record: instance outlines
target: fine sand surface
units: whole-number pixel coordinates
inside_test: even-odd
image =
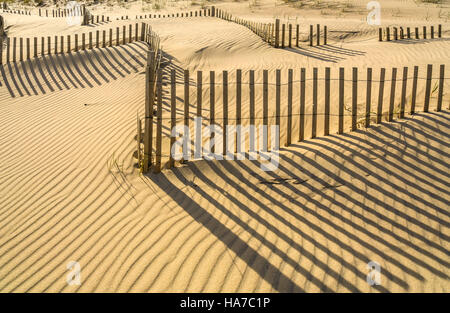
[[[263,172],[256,161],[194,161],[157,174],[142,175],[136,165],[136,114],[144,115],[144,76],[147,48],[143,43],[136,43],[36,59],[0,66],[0,292],[292,292],[336,291],[341,292],[448,292],[450,288],[449,228],[450,80],[446,79],[442,112],[434,112],[438,96],[431,94],[430,113],[419,113],[401,120],[349,132],[349,117],[344,118],[346,134],[315,138],[297,144],[298,120],[293,121],[293,145],[281,150],[279,169],[273,172]],[[450,11],[450,4],[434,5],[417,4],[413,1],[382,1],[383,25],[419,26],[443,24],[443,38],[410,42],[377,42],[377,27],[365,24],[365,1],[355,1],[345,10],[329,7],[298,9],[261,0],[258,7],[249,7],[248,2],[215,3],[219,7],[251,20],[267,22],[280,17],[283,22],[300,23],[303,40],[301,49],[273,49],[245,27],[214,18],[157,19],[146,20],[162,38],[164,76],[168,77],[172,69],[176,70],[178,95],[183,95],[183,70],[189,70],[193,79],[189,97],[196,103],[195,71],[203,71],[205,83],[213,70],[219,82],[225,69],[230,73],[230,116],[234,116],[236,70],[241,68],[244,82],[248,82],[248,70],[255,70],[255,81],[262,82],[262,69],[268,69],[270,81],[274,82],[276,69],[282,69],[282,83],[287,81],[287,69],[294,68],[294,78],[298,80],[300,67],[305,67],[309,79],[315,66],[319,69],[319,78],[324,78],[324,67],[330,67],[332,78],[337,77],[339,67],[346,67],[346,79],[351,79],[351,67],[358,67],[358,76],[364,79],[367,67],[373,67],[375,82],[383,66],[389,79],[393,68],[420,66],[417,107],[420,112],[423,105],[426,64],[434,65],[433,79],[438,77],[438,65],[446,64],[445,78],[450,77],[450,24],[444,14]],[[114,21],[93,27],[70,26],[63,20],[4,14],[8,35],[13,37],[66,35],[126,25],[137,21]],[[328,25],[329,46],[306,47],[308,24]],[[97,6],[92,12],[114,16],[143,14],[140,5],[131,3],[128,8]],[[67,263],[75,260],[81,264],[81,286],[70,286],[66,283]],[[366,281],[370,260],[381,264],[381,285],[370,287]],[[222,116],[222,87],[219,83],[216,90],[217,116]],[[332,117],[337,111],[337,82],[332,80]],[[199,9],[181,1],[178,7],[168,7],[160,12]],[[257,85],[256,100],[257,124],[262,114],[261,94]],[[358,110],[364,112],[365,86],[361,82]],[[294,112],[298,111],[299,94],[297,84],[293,92]],[[248,99],[243,97],[242,116],[249,116]],[[205,86],[203,92],[204,106],[208,107],[209,88]],[[270,86],[270,112],[274,110],[274,88]],[[306,118],[305,138],[310,138],[311,121]],[[346,85],[346,103],[351,103],[350,80]],[[182,120],[182,102],[179,98],[177,119]],[[318,112],[320,117],[324,95],[320,91]],[[164,123],[166,154],[169,123]],[[333,116],[330,133],[337,133],[336,120]],[[284,84],[281,91],[282,103],[286,102],[287,93]],[[318,119],[318,136],[323,133],[322,117]],[[311,110],[311,93],[307,97],[306,114]],[[168,104],[165,100],[163,117],[169,117]],[[282,146],[287,132],[281,128]],[[248,94],[248,86],[243,85],[242,94]],[[406,110],[411,105],[408,92]]]

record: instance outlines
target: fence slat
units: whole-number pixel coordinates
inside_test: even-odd
[[[293,83],[293,70],[289,68],[288,73],[288,100],[287,115],[287,119],[286,146],[288,146],[291,144],[292,136],[292,113]]]
[[[281,121],[280,117],[281,113],[281,71],[282,70],[278,69],[276,71],[276,107],[275,120],[276,118],[275,124],[279,127],[280,127]]]
[[[144,173],[147,173],[149,166],[152,161],[152,153],[153,145],[152,147],[153,137],[153,114],[154,88],[153,90],[154,82],[154,78],[155,73],[153,71],[152,61],[155,53],[149,50],[148,50],[146,71],[145,100],[145,122],[144,145],[144,155],[143,168]]]
[[[241,126],[241,118],[242,110],[241,106],[242,100],[242,85],[241,87],[242,81],[242,71],[241,69],[237,69],[236,74],[236,124],[237,126]],[[236,134],[236,143],[235,147],[236,147],[235,151],[236,153],[240,153],[243,151],[240,151],[242,148],[240,144],[241,135],[239,127]]]
[[[263,70],[263,125],[267,130],[268,124],[268,70]],[[263,147],[258,148],[263,150],[261,151],[267,151],[268,143],[268,139],[266,136],[263,141]]]
[[[162,70],[158,68],[157,75],[157,118],[156,135],[155,164],[154,168],[154,172],[157,173],[161,171],[162,146]]]
[[[223,86],[223,134],[223,151],[222,149],[223,155],[226,155],[228,148],[228,141],[226,129],[226,125],[228,125],[228,73],[227,71],[223,71],[223,76],[222,80]]]
[[[395,98],[396,82],[397,68],[392,68],[391,90],[390,95],[390,99],[388,116],[388,120],[390,123],[393,119],[394,107],[395,102]]]
[[[215,122],[215,73],[214,71],[210,71],[210,117],[209,122],[210,126],[213,126]],[[214,146],[212,146],[212,142],[214,139],[214,132],[212,132],[210,138],[210,144],[211,144],[210,148],[210,152],[214,154]]]
[[[141,133],[142,129],[141,125],[141,121],[139,117],[139,114],[137,114],[137,139],[136,137],[137,145],[137,155],[138,165],[140,168],[141,160],[141,151],[140,147],[141,141]]]
[[[344,113],[344,77],[345,73],[344,72],[344,68],[340,67],[342,68],[339,68],[339,99],[338,128],[338,134],[342,134],[343,133]]]
[[[201,118],[202,116],[202,71],[197,71],[197,102],[196,113],[197,117],[195,118]],[[202,141],[201,143],[202,137],[201,128],[199,129],[195,129],[195,141],[194,158],[197,159],[202,157]],[[194,127],[202,126],[196,123]]]
[[[439,83],[439,87],[437,105],[437,111],[441,111],[442,107],[442,101],[443,95],[444,83],[445,65],[443,64],[441,65],[440,66],[440,70]]]
[[[367,68],[367,78],[366,97],[366,103],[365,122],[365,126],[366,128],[370,126],[370,122],[371,104],[372,84],[372,68]]]
[[[184,123],[185,129],[189,129],[189,112],[190,98],[189,100],[190,92],[190,88],[189,84],[190,78],[189,70],[184,70]],[[183,155],[185,155],[189,154],[189,151],[183,151]]]
[[[313,68],[313,93],[312,114],[312,127],[311,138],[315,138],[316,137],[317,123],[317,112],[318,86],[318,68],[314,67],[316,68]]]
[[[249,150],[250,154],[256,150],[255,143],[256,143],[255,130],[254,126],[255,124],[255,89],[254,74],[254,70],[249,70],[249,109],[250,127],[250,131]]]
[[[325,93],[324,120],[324,134],[325,136],[329,135],[330,117],[330,68],[326,66],[325,71]]]
[[[408,76],[407,78],[408,72],[408,67],[404,67],[403,70],[402,87],[401,98],[400,109],[399,118],[404,118],[405,110],[406,96],[407,84]]]
[[[358,110],[357,109],[357,94],[358,74],[358,69],[355,67],[353,67],[352,72],[352,119],[352,123],[351,130],[353,131],[357,129],[357,114]]]
[[[413,82],[412,88],[411,103],[410,114],[414,114],[415,112],[415,108],[417,91],[418,73],[419,68],[416,66],[414,67]]]
[[[426,88],[425,92],[425,96],[423,112],[428,112],[429,110],[429,106],[431,90],[432,71],[432,64],[428,64],[427,69]]]
[[[385,68],[381,68],[380,72],[379,89],[378,102],[377,111],[376,122],[377,124],[381,123],[382,113],[383,102],[384,92],[385,71]]]
[[[171,91],[170,95],[171,99],[171,119],[170,132],[171,132],[175,129],[176,125],[176,72],[173,68],[171,71]],[[175,167],[174,166],[175,160],[174,160],[172,152],[172,147],[173,147],[176,140],[176,139],[171,133],[170,141],[169,164],[169,168]]]

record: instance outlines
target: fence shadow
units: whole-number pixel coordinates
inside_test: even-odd
[[[193,218],[220,240],[244,262],[277,292],[299,292],[313,290],[328,292],[343,289],[354,292],[367,290],[365,265],[372,260],[381,260],[383,285],[370,287],[377,291],[410,290],[412,284],[423,283],[431,276],[449,280],[447,270],[449,266],[447,245],[450,238],[443,230],[450,226],[450,214],[445,206],[449,201],[446,190],[450,177],[443,169],[448,168],[449,153],[435,148],[440,145],[448,146],[450,125],[450,112],[420,114],[419,118],[372,127],[369,131],[358,131],[338,136],[328,136],[293,145],[281,151],[279,169],[274,172],[264,172],[259,170],[257,161],[202,161],[190,162],[184,167],[156,175],[149,174],[147,178],[171,191],[168,195]],[[398,144],[400,137],[408,141],[406,148]],[[242,232],[249,233],[251,239],[243,240]],[[425,150],[429,161],[424,164]],[[437,133],[436,124],[441,129]]]
[[[146,44],[142,42],[135,42],[124,45],[52,55],[6,64],[0,66],[0,88],[4,84],[8,91],[11,97],[44,94],[57,91],[81,88],[91,88],[105,84],[130,74],[140,72],[146,61]]]

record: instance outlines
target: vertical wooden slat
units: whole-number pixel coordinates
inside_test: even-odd
[[[9,63],[10,62],[10,58],[11,42],[10,37],[7,37],[6,40],[6,63]]]
[[[116,27],[116,46],[119,46],[120,44],[120,31],[119,27]]]
[[[285,24],[282,24],[282,32],[281,47],[284,48],[285,46]]]
[[[209,124],[210,126],[214,125],[215,121],[215,73],[214,71],[210,71],[210,113]],[[211,133],[210,140],[210,144],[214,138],[215,133]],[[214,153],[214,146],[211,146],[210,149],[211,152]]]
[[[141,121],[139,117],[139,114],[137,114],[137,139],[136,137],[137,145],[137,155],[138,165],[140,168],[141,164],[141,150],[140,146],[141,142],[141,131],[142,133]]]
[[[105,48],[106,46],[106,30],[103,30],[102,33],[102,48]]]
[[[143,168],[144,173],[147,173],[149,166],[152,161],[153,125],[153,114],[154,88],[153,90],[154,82],[154,74],[151,63],[153,59],[154,52],[148,50],[145,81],[145,118],[144,149],[144,155]]]
[[[268,124],[268,70],[263,70],[263,125],[267,130]],[[267,151],[268,143],[268,138],[264,138],[263,143],[263,147],[259,147],[259,149],[263,151]]]
[[[76,53],[78,50],[78,34],[75,34],[75,38],[74,49]]]
[[[297,24],[296,27],[296,47],[299,47],[299,24]]]
[[[226,127],[228,124],[228,73],[225,69],[223,72],[222,82],[223,86],[223,131],[223,150],[222,148],[223,155],[226,155],[227,149],[227,144],[228,140],[226,131]]]
[[[277,19],[275,21],[275,48],[278,48],[279,46],[279,39],[280,25],[280,21],[281,20]]]
[[[316,33],[316,45],[319,46],[320,46],[320,24],[317,24],[316,27],[317,28],[316,31],[317,35]]]
[[[442,36],[442,26],[440,23],[438,26],[438,38],[441,38]]]
[[[419,68],[417,67],[419,66],[414,66],[413,82],[412,87],[411,103],[410,114],[414,114],[415,112],[415,108],[417,91],[418,73]]]
[[[384,94],[384,90],[385,74],[385,68],[381,68],[380,74],[379,89],[378,102],[377,111],[376,122],[378,125],[381,121],[382,115],[382,111]]]
[[[162,70],[158,68],[157,75],[157,116],[156,135],[155,164],[154,168],[154,172],[157,173],[161,171],[162,146]]]
[[[38,39],[39,38],[35,37],[33,39],[33,47],[34,45],[33,54],[34,58],[37,58],[38,54],[38,49],[37,47],[38,43]],[[0,50],[4,49],[2,48],[4,47],[0,46],[1,48]]]
[[[170,113],[171,111],[171,119],[170,134],[175,129],[176,125],[176,72],[173,68],[171,71],[171,107]],[[176,138],[171,135],[170,140],[170,147],[169,152],[170,150],[169,163],[169,168],[175,167],[174,166],[174,159],[172,153],[172,147],[173,147],[176,140]]]
[[[372,84],[372,68],[367,68],[367,76],[366,95],[366,102],[365,121],[365,126],[366,128],[370,126],[370,120],[371,104]]]
[[[344,72],[344,68],[340,67],[342,68],[339,68],[339,104],[338,123],[338,134],[342,134],[343,132],[344,112],[344,77],[345,73]]]
[[[23,39],[21,36],[19,39],[19,60],[22,61],[23,61]]]
[[[113,45],[113,30],[111,27],[109,30],[109,46],[112,47]]]
[[[313,46],[313,25],[310,25],[310,29],[309,42],[309,46]]]
[[[100,48],[100,34],[99,30],[96,30],[96,48]]]
[[[431,26],[430,32],[431,34],[431,39],[434,39],[434,26]]]
[[[428,112],[429,110],[429,106],[431,90],[432,71],[432,64],[428,64],[427,69],[426,87],[425,94],[424,106],[423,110],[424,112]]]
[[[255,89],[254,74],[254,70],[249,70],[249,121],[251,134],[250,135],[249,147],[249,151],[252,152],[256,150],[255,147],[256,140],[255,131],[255,126],[254,128],[255,122]]]
[[[89,35],[89,46],[88,44],[89,49],[92,49],[93,48],[92,39],[92,32],[89,32],[88,37]]]
[[[289,68],[288,73],[288,100],[287,115],[287,119],[286,146],[290,146],[292,139],[292,117],[293,87],[293,70]]]
[[[292,24],[290,24],[288,25],[289,29],[289,37],[288,45],[291,49],[292,45]]]
[[[26,58],[27,60],[30,59],[30,49],[31,51],[30,42],[30,38],[26,38]]]
[[[406,96],[407,82],[408,76],[407,78],[408,72],[408,67],[404,67],[403,69],[402,86],[401,98],[400,109],[399,117],[402,118],[404,118],[405,110]]]
[[[242,112],[241,106],[242,86],[241,87],[242,79],[242,71],[241,69],[237,69],[236,74],[236,124],[238,127],[241,126],[241,110]],[[237,138],[236,139],[236,147],[235,151],[236,153],[240,153],[242,151],[238,151],[237,147],[240,146],[240,142],[241,136],[240,129],[236,134]]]
[[[315,138],[316,137],[317,123],[317,110],[318,102],[317,104],[318,94],[318,68],[314,67],[313,70],[313,93],[312,114],[312,127],[311,138]]]
[[[327,26],[324,26],[324,45],[327,45]]]
[[[415,27],[415,39],[419,39],[419,28],[417,27]]]
[[[60,46],[61,46],[60,50],[61,54],[64,54],[64,36],[60,36],[60,40],[61,42]]]
[[[382,34],[382,28],[379,28],[378,31],[379,39],[377,39],[381,42],[383,37]]]
[[[325,97],[324,118],[324,134],[325,136],[329,135],[330,121],[330,68],[326,66],[325,71]]]
[[[189,109],[190,101],[189,97],[190,93],[190,88],[189,84],[190,78],[189,70],[184,70],[184,124],[185,128],[189,129]],[[189,151],[183,151],[183,155],[189,154]]]
[[[427,33],[426,26],[423,26],[423,39],[427,39]]]
[[[57,54],[58,54],[58,36],[55,36],[54,41],[55,41],[54,44],[54,53]]]
[[[357,106],[357,93],[358,73],[358,69],[355,67],[353,67],[352,72],[352,119],[352,123],[351,130],[353,131],[357,129],[357,111],[358,113]]]
[[[276,110],[275,117],[276,115],[276,120],[275,122],[278,127],[280,127],[281,121],[280,114],[281,116],[281,71],[282,70],[278,69],[276,71]]]
[[[393,119],[393,112],[394,110],[395,98],[396,82],[397,68],[392,68],[391,90],[390,95],[390,101],[388,115],[388,120],[390,123]]]
[[[390,28],[388,27],[386,27],[386,40],[389,41],[390,41]]]
[[[445,66],[443,63],[441,66],[440,64],[440,68],[439,85],[438,95],[437,106],[437,111],[441,111],[442,107],[442,100],[443,96],[444,82]]]

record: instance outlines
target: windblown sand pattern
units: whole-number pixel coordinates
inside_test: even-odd
[[[333,135],[297,143],[281,151],[279,169],[274,172],[262,172],[257,161],[197,161],[157,174],[142,175],[136,165],[136,113],[144,114],[144,71],[147,47],[142,43],[136,43],[35,59],[0,66],[0,292],[215,292],[449,292],[450,283],[449,232],[450,138],[449,84],[447,80],[442,112],[420,113],[392,123],[385,123],[342,135]],[[152,27],[162,38],[164,70],[210,71],[259,70],[293,69],[330,66],[336,74],[338,67],[350,68],[419,66],[447,64],[446,78],[450,69],[449,23],[444,24],[444,38],[410,44],[377,42],[377,32],[359,20],[326,17],[329,29],[360,32],[349,37],[330,32],[330,46],[285,50],[271,48],[245,27],[216,19],[200,18],[151,20]],[[42,31],[43,35],[77,33],[60,23],[52,28],[41,19],[12,16],[8,18],[10,36],[29,36],[35,31]],[[81,286],[70,286],[66,283],[67,263],[74,260],[81,264]],[[370,287],[366,280],[370,260],[381,264],[381,285]],[[423,85],[419,85],[418,108],[422,106]],[[308,25],[324,17],[308,16]],[[259,19],[272,19],[268,8]],[[405,23],[416,24],[410,14]],[[237,10],[239,4],[229,4],[231,10]],[[433,112],[437,98],[433,96],[431,106]],[[126,25],[121,20],[110,26]],[[229,101],[236,101],[232,92]]]

